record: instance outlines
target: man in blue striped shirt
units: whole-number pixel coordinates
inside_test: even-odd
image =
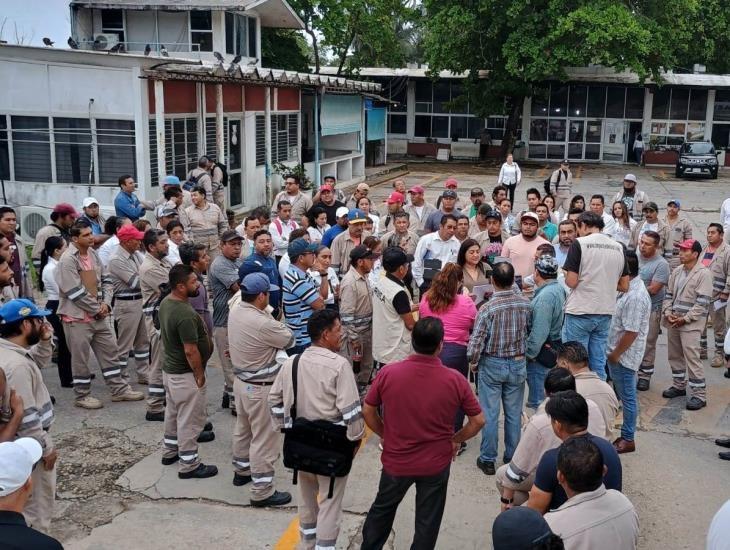
[[[485,411],[487,422],[482,429],[482,440],[477,465],[486,475],[494,475],[496,471],[495,464],[497,458],[500,403],[504,403],[505,425],[505,440],[504,463],[509,463],[520,439],[520,423],[526,377],[526,362],[525,355],[527,336],[531,327],[531,311],[529,302],[513,289],[515,272],[511,263],[503,262],[493,265],[492,280],[495,291],[489,301],[480,308],[467,351],[467,358],[472,370],[478,370],[478,390],[481,407]]]
[[[287,251],[291,261],[283,281],[283,307],[286,323],[295,336],[295,345],[286,351],[290,356],[303,352],[311,343],[307,328],[307,323],[314,310],[325,309],[324,301],[329,292],[329,284],[326,278],[322,279],[319,290],[314,281],[307,273],[314,263],[317,245],[309,243],[302,238],[290,242]]]

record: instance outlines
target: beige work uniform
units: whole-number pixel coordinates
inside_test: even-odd
[[[40,269],[41,253],[43,252],[47,239],[52,236],[62,236],[62,232],[60,227],[54,223],[51,223],[39,229],[36,235],[33,248],[31,254],[31,259],[34,266],[37,271]]]
[[[102,302],[110,306],[113,293],[111,282],[95,251],[90,248],[87,252],[94,269],[85,282],[82,278],[82,266],[78,249],[72,242],[59,260],[55,274],[59,289],[59,304],[57,313],[62,319],[67,344],[71,353],[74,392],[77,397],[83,397],[90,393],[91,378],[88,366],[89,352],[93,350],[107,386],[113,395],[120,395],[130,390],[129,384],[122,379],[122,370],[127,364],[119,361],[119,350],[109,317],[98,319],[94,318]]]
[[[188,181],[195,179],[196,181],[196,186],[201,186],[205,189],[206,195],[206,199],[209,203],[214,201],[213,192],[213,182],[210,174],[205,168],[196,167],[189,172],[187,176]]]
[[[585,371],[574,375],[576,386],[576,391],[586,399],[594,402],[599,408],[605,424],[605,432],[601,433],[591,432],[597,436],[602,437],[609,441],[613,441],[613,429],[619,409],[619,403],[613,388],[599,377],[595,372],[586,369]]]
[[[417,232],[409,228],[406,233],[402,234],[395,233],[395,230],[389,231],[383,234],[381,238],[383,248],[394,246],[397,246],[403,249],[407,255],[414,255],[420,237]]]
[[[198,388],[192,371],[181,374],[172,374],[163,371],[163,382],[166,394],[166,400],[164,421],[163,458],[171,458],[178,454],[180,459],[179,466],[179,472],[184,473],[195,470],[201,463],[199,456],[197,439],[203,430],[206,421],[205,404],[205,386]]]
[[[34,299],[33,291],[28,259],[24,241],[17,233],[14,237],[16,249],[14,253],[18,255],[21,273],[21,281],[14,281],[11,290],[14,298],[25,298]],[[38,268],[36,273],[40,273]]]
[[[324,420],[343,423],[347,428],[348,440],[357,441],[363,437],[365,428],[357,387],[349,363],[341,355],[313,344],[301,354],[298,367],[297,415],[310,420]],[[335,547],[342,516],[342,502],[348,477],[336,477],[332,498],[327,498],[331,478],[298,471],[300,496],[298,509],[300,525],[301,547],[306,550],[323,547]],[[292,381],[292,368],[293,358],[289,358],[282,367],[271,389],[268,400],[274,424],[277,428],[292,427],[291,409],[294,399]]]
[[[294,344],[293,332],[284,324],[276,320],[268,313],[257,308],[251,304],[241,301],[230,309],[228,322],[228,338],[230,342],[230,354],[235,376],[233,388],[237,414],[232,438],[233,466],[237,474],[252,477],[251,500],[265,500],[274,493],[275,463],[278,459],[281,447],[281,434],[272,428],[267,395],[281,367],[276,357],[277,352]]]
[[[685,240],[693,238],[693,231],[691,223],[684,217],[680,214],[672,224],[666,216],[665,216],[663,220],[669,227],[669,233],[672,244],[672,257],[667,259],[672,270],[680,265],[679,254],[679,244]]]
[[[430,203],[424,202],[423,206],[421,210],[420,217],[418,212],[417,207],[411,204],[404,205],[404,211],[409,214],[410,229],[416,232],[419,236],[425,234],[426,232],[424,228],[425,224],[430,216],[438,209]]]
[[[361,351],[361,361],[360,372],[355,374],[359,386],[364,387],[369,382],[373,364],[372,345],[372,329],[373,309],[371,296],[372,292],[367,275],[363,276],[352,265],[340,283],[340,314],[343,331],[342,352],[351,362],[354,348],[359,344]]]
[[[52,345],[50,341],[42,341],[31,349],[24,348],[5,339],[0,339],[0,353],[2,357],[0,367],[5,373],[8,388],[13,388],[22,399],[24,407],[23,418],[17,432],[17,438],[30,437],[37,440],[42,448],[42,456],[46,457],[54,451],[54,444],[48,432],[54,420],[54,411],[50,396],[43,379],[40,369],[49,367],[52,353]],[[41,462],[33,470],[32,476],[33,488],[31,497],[23,512],[28,524],[46,532],[50,526],[54,508],[56,481],[56,467],[47,471]]]
[[[370,233],[364,231],[360,237],[355,241],[347,230],[336,236],[331,245],[332,259],[331,266],[340,278],[349,270],[350,264],[350,252],[357,246],[361,244]]]
[[[644,205],[649,201],[649,197],[645,192],[638,189],[635,184],[633,199],[633,204],[628,213],[631,218],[638,222],[642,221],[644,219],[643,210]],[[611,204],[618,201],[622,201],[625,194],[623,189],[620,189],[613,198]]]
[[[155,328],[152,317],[154,305],[160,295],[159,284],[168,283],[171,266],[168,261],[164,259],[160,260],[147,253],[144,258],[139,270],[140,284],[142,294],[144,323],[150,344],[150,365],[148,379],[148,387],[147,410],[152,413],[159,413],[165,410],[165,392],[162,373],[162,352],[159,330]]]
[[[712,259],[708,267],[712,276],[712,297],[709,309],[709,318],[713,328],[715,349],[715,356],[724,360],[724,342],[726,330],[726,305],[716,310],[713,303],[721,301],[720,294],[730,294],[730,246],[723,241],[715,251]],[[702,331],[700,341],[700,350],[703,356],[707,354],[708,347],[707,334],[707,325],[705,324]],[[702,259],[707,251],[706,246],[699,258]]]
[[[149,381],[149,338],[142,319],[143,315],[143,305],[139,274],[142,257],[138,252],[130,253],[120,246],[109,262],[108,268],[109,276],[114,288],[114,305],[113,312],[117,330],[117,342],[120,353],[119,362],[125,364],[122,373],[124,379],[129,381],[128,366],[129,352],[132,350],[136,365],[137,381],[146,385]]]
[[[272,220],[277,214],[277,206],[279,202],[285,200],[289,202],[292,205],[291,218],[300,224],[302,219],[313,206],[312,199],[300,191],[297,195],[293,196],[289,195],[285,190],[278,193],[275,197],[272,204],[271,211]]]
[[[669,226],[662,220],[658,218],[656,231],[660,237],[660,241],[657,247],[657,251],[669,262],[673,256],[674,245]],[[640,238],[643,233],[644,226],[649,222],[643,221],[639,221],[631,231],[628,247],[631,250],[637,250],[639,245]]]
[[[572,171],[568,168],[567,173],[558,167],[551,175],[550,180],[550,188],[555,198],[555,205],[554,209],[557,213],[561,208],[563,213],[567,214],[570,208],[570,202],[572,195],[572,190],[573,180]]]
[[[689,387],[691,394],[704,402],[706,398],[706,384],[703,364],[700,358],[699,342],[701,333],[706,321],[712,293],[712,273],[698,261],[694,267],[687,273],[683,266],[676,268],[671,274],[662,307],[662,324],[667,330],[668,357],[673,379],[673,387],[683,391],[687,386],[687,373],[689,370]],[[670,327],[666,317],[670,314],[683,317],[686,323],[678,328]]]
[[[223,184],[223,172],[219,166],[214,165],[212,171],[211,178],[212,200],[225,214],[226,206],[226,190]]]
[[[195,243],[204,243],[207,247],[212,261],[219,253],[219,238],[222,233],[228,229],[228,222],[220,208],[216,204],[206,203],[202,209],[195,206],[188,207],[186,211],[190,224],[190,235]]]

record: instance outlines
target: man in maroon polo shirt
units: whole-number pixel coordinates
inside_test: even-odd
[[[416,323],[412,332],[412,345],[415,353],[404,360],[385,366],[376,377],[365,400],[362,413],[369,428],[383,439],[382,469],[378,493],[369,511],[363,527],[363,539],[361,550],[381,549],[388,539],[398,506],[412,484],[416,484],[416,512],[415,531],[412,547],[421,550],[431,549],[435,547],[445,506],[451,462],[462,443],[476,435],[485,423],[484,416],[467,380],[456,371],[444,367],[439,358],[444,334],[442,320],[427,316]],[[459,408],[463,410],[468,418],[467,424],[458,433],[453,434],[453,420]],[[377,413],[380,406],[387,411],[387,422]]]

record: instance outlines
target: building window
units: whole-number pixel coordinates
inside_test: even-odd
[[[713,120],[717,122],[730,122],[730,90],[717,90],[715,100],[714,107]]]
[[[209,52],[213,51],[212,17],[210,10],[192,10],[190,13],[190,26],[191,48],[196,44],[200,51],[204,51]]]
[[[7,180],[10,180],[10,168],[9,145],[9,138],[7,128],[7,119],[6,115],[0,115],[0,178]]]
[[[388,134],[396,134],[403,135],[407,134],[407,115],[393,114],[388,114]]]
[[[16,181],[52,183],[50,139],[49,119],[45,117],[12,116],[11,120],[13,147],[13,162]]]
[[[255,146],[256,154],[256,166],[264,166],[266,162],[265,122],[265,115],[256,115],[255,120],[256,131],[255,140],[256,148]]]
[[[225,16],[226,38],[226,53],[233,55],[240,55],[243,57],[257,57],[257,24],[255,18],[226,12]]]
[[[665,87],[655,92],[652,112],[653,118],[651,125],[650,143],[651,147],[676,149],[686,141],[700,141],[704,139],[707,101],[707,90],[691,90],[683,88],[671,88]]]
[[[56,174],[56,182],[61,183],[73,183],[82,184],[93,183],[95,179],[92,170],[92,137],[90,123],[88,119],[62,118],[53,118]]]
[[[124,12],[120,9],[105,9],[101,11],[101,19],[102,33],[117,34],[120,42],[125,42]]]
[[[271,113],[271,157],[272,163],[298,160],[298,131],[299,121],[297,113],[283,114]],[[256,166],[262,166],[266,164],[265,121],[265,115],[256,115]]]
[[[215,117],[207,117],[205,121],[205,155],[212,159],[217,159],[216,128],[216,121]],[[224,150],[223,157],[220,162],[225,163],[225,146],[228,142],[228,118],[224,116],[223,123],[223,134]]]
[[[134,121],[97,119],[96,124],[98,148],[99,176],[99,184],[116,184],[120,175],[129,174],[136,178],[136,154]]]

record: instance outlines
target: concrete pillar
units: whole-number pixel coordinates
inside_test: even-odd
[[[651,131],[651,124],[653,104],[653,99],[654,95],[649,87],[645,87],[644,92],[644,105],[642,121],[642,135],[644,139],[645,145],[648,149],[649,138]]]
[[[267,205],[271,204],[273,198],[271,180],[272,163],[271,136],[271,87],[265,87],[265,108],[264,112],[265,120],[265,181],[266,203]]]
[[[716,90],[710,89],[708,91],[706,111],[704,138],[707,141],[711,141],[712,133],[713,129],[714,107],[716,95]]]
[[[411,80],[407,82],[407,130],[406,128],[408,142],[414,140],[415,126],[415,81]]]
[[[166,174],[166,161],[165,124],[164,115],[165,111],[164,102],[164,81],[155,79],[154,84],[155,110],[156,136],[157,158],[157,166],[158,176],[161,180]]]
[[[225,151],[224,136],[223,98],[223,91],[222,84],[216,84],[215,90],[216,90],[216,149],[216,159],[228,165],[224,156]]]
[[[522,123],[522,140],[525,145],[525,149],[524,154],[521,158],[525,159],[529,158],[529,142],[530,134],[531,112],[531,97],[525,97],[523,102]]]

